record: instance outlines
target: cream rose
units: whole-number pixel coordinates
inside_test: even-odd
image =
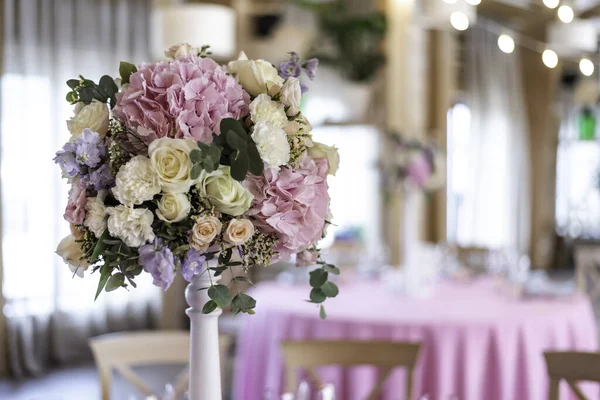
[[[327,159],[328,165],[328,174],[335,175],[339,167],[339,162],[340,162],[338,150],[335,146],[328,146],[322,143],[314,142],[312,147],[309,148],[308,151],[309,156],[314,159],[320,159],[324,158]]]
[[[249,60],[244,52],[241,52],[237,61],[233,61],[228,64],[228,69],[230,73],[235,74],[238,78],[239,82],[246,91],[252,96],[256,96],[262,93],[269,93],[269,89],[274,86],[279,86],[283,85],[283,78],[279,76],[276,68],[270,63],[262,59],[254,60]]]
[[[288,116],[292,117],[297,115],[300,110],[301,94],[300,79],[293,77],[291,77],[286,80],[279,93],[280,95],[280,101],[288,107],[286,112]]]
[[[194,50],[192,46],[186,43],[180,43],[171,46],[164,51],[165,56],[171,58],[175,59],[180,57],[184,57],[193,54],[193,50]]]
[[[158,209],[156,210],[156,214],[159,219],[171,223],[179,222],[187,217],[191,209],[191,204],[186,194],[182,193],[167,193],[162,196],[158,203]]]
[[[217,211],[234,216],[239,216],[248,210],[253,199],[252,195],[242,184],[231,177],[230,172],[230,167],[221,165],[219,169],[209,174],[203,170],[198,180],[198,187],[202,196],[207,198]]]
[[[255,230],[253,224],[249,220],[245,219],[232,219],[229,223],[224,233],[223,237],[225,241],[232,245],[237,246],[244,244],[253,235]]]
[[[196,142],[192,139],[176,139],[164,137],[152,142],[149,146],[148,152],[151,162],[153,168],[156,172],[163,192],[168,193],[186,193],[193,183],[190,177],[191,165],[189,154],[193,149],[197,148]]]
[[[89,266],[89,262],[82,258],[84,255],[79,244],[73,235],[69,235],[62,239],[57,248],[56,252],[69,267],[71,271],[79,277],[83,277],[85,272]]]
[[[81,134],[84,129],[88,128],[97,133],[102,137],[106,135],[109,127],[109,112],[107,104],[98,101],[95,98],[90,104],[86,105],[82,102],[78,102],[74,110],[74,116],[67,121],[67,125],[71,135],[71,140],[73,141]]]
[[[197,219],[192,229],[190,237],[190,242],[191,246],[198,250],[203,251],[207,249],[211,243],[222,230],[222,224],[220,220],[213,216],[202,216]]]

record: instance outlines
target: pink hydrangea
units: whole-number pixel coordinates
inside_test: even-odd
[[[64,219],[72,224],[79,225],[83,224],[85,217],[85,206],[87,202],[86,191],[86,185],[80,181],[73,185],[69,193],[69,197],[67,206],[64,215]]]
[[[242,88],[240,84],[212,59],[188,55],[169,62],[160,62],[152,64],[141,64],[137,72],[131,75],[129,86],[117,95],[117,104],[115,108],[115,115],[124,121],[128,127],[137,131],[148,143],[160,137],[192,138],[207,143],[212,142],[212,134],[220,134],[219,124],[222,118],[242,118],[248,114],[249,96]]]
[[[286,259],[292,254],[301,252],[317,242],[321,237],[329,207],[328,185],[326,179],[328,167],[326,159],[314,160],[305,155],[295,169],[284,168],[278,173],[273,169],[266,169],[263,175],[258,177],[250,175],[244,183],[246,187],[254,196],[253,204],[247,214],[251,217],[256,226],[266,233],[275,234],[279,239],[279,243],[276,249],[280,259]]]

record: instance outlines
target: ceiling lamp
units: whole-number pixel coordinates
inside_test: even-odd
[[[505,53],[509,54],[513,52],[515,48],[515,43],[513,39],[510,35],[506,34],[501,34],[498,39],[498,45],[501,51]]]
[[[559,8],[557,13],[560,20],[564,23],[569,23],[573,21],[574,17],[574,12],[572,7],[568,5],[561,5]]]
[[[469,20],[467,15],[462,12],[458,11],[451,13],[450,20],[451,24],[456,30],[461,31],[468,29],[469,25]]]
[[[215,4],[205,4],[175,3],[164,6],[160,6],[154,9],[152,17],[151,41],[152,45],[152,53],[155,58],[164,58],[164,50],[173,44],[188,43],[193,46],[198,47],[209,45],[213,56],[218,59],[229,59],[235,57],[236,47],[236,42],[235,38],[236,26],[235,10],[231,7]]]
[[[595,68],[594,63],[590,60],[586,58],[582,58],[580,61],[579,66],[581,73],[586,76],[589,76],[593,75]]]
[[[555,68],[558,64],[558,55],[554,51],[550,49],[546,49],[542,54],[542,59],[544,64],[549,68]]]

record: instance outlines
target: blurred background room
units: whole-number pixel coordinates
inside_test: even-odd
[[[290,369],[311,354],[321,339],[372,345],[351,350],[358,364],[377,364],[360,355],[381,353],[394,362],[394,344],[417,344],[412,361],[398,355],[398,366],[379,387],[373,367],[342,368],[349,360],[316,370],[323,387],[332,387],[337,399],[364,399],[375,386],[381,399],[502,400],[575,399],[574,392],[598,400],[600,388],[593,385],[571,390],[577,380],[600,380],[597,323],[600,317],[600,81],[600,0],[0,0],[0,216],[0,400],[176,399],[186,362],[129,367],[116,355],[113,381],[100,383],[98,353],[95,361],[89,339],[103,335],[138,343],[147,354],[182,345],[173,333],[189,334],[183,279],[179,276],[167,293],[154,286],[149,276],[139,276],[137,290],[118,289],[94,299],[98,276],[75,277],[55,253],[56,245],[70,230],[62,220],[68,187],[51,159],[69,136],[66,124],[73,110],[64,99],[69,89],[65,82],[79,74],[96,81],[104,72],[117,77],[119,60],[135,63],[164,59],[163,50],[174,43],[210,44],[213,58],[225,65],[241,52],[279,65],[290,50],[304,59],[319,58],[317,74],[302,99],[301,110],[312,125],[314,139],[338,148],[341,160],[337,173],[329,178],[333,224],[320,244],[326,261],[339,267],[339,295],[326,303],[327,319],[320,319],[318,308],[306,301],[309,271],[290,262],[251,269],[244,284],[258,301],[255,315],[223,314],[219,320],[223,398],[240,400],[328,398],[310,373],[290,385]],[[570,365],[565,376],[555,371],[551,352],[560,352],[558,365]],[[555,390],[553,384],[561,377],[569,380]],[[381,340],[393,347],[380,350]],[[146,386],[131,377],[135,372]]]

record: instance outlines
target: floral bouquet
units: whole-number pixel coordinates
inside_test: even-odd
[[[442,187],[445,179],[445,160],[443,154],[432,144],[421,142],[415,139],[406,139],[397,134],[393,133],[388,135],[387,140],[387,153],[385,158],[381,161],[380,166],[383,176],[385,187],[392,191],[401,190],[418,190],[428,192],[432,192]]]
[[[97,83],[81,77],[67,81],[70,90],[66,99],[75,106],[74,115],[67,123],[71,138],[54,157],[71,187],[64,217],[70,224],[72,234],[62,240],[56,251],[80,278],[89,269],[99,275],[96,299],[101,292],[136,286],[135,277],[144,272],[151,274],[154,284],[166,291],[178,272],[188,281],[209,271],[214,277],[233,267],[267,266],[295,255],[298,266],[319,265],[310,274],[310,301],[321,305],[321,316],[325,317],[322,302],[337,295],[339,289],[328,278],[328,274],[340,274],[337,268],[321,260],[316,246],[330,222],[327,175],[335,173],[339,161],[337,149],[312,141],[310,124],[298,109],[303,91],[299,78],[302,71],[312,80],[317,64],[316,59],[301,62],[295,52],[278,68],[263,60],[249,60],[242,52],[238,60],[223,67],[210,58],[207,46],[198,49],[181,43],[166,50],[167,61],[138,65],[122,62],[119,67],[120,79],[103,76]],[[230,290],[239,281],[249,281],[245,276],[236,276],[227,285],[213,284],[207,289],[211,300],[204,306],[203,313],[230,306],[233,312],[254,314],[255,301],[245,293],[232,294]]]

